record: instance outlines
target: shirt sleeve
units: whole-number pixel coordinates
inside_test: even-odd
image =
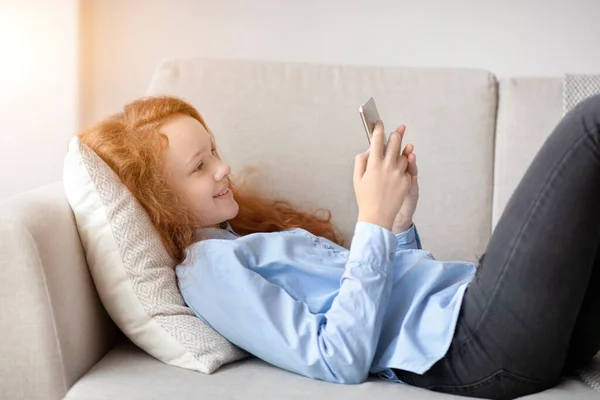
[[[366,380],[373,360],[392,286],[391,271],[397,243],[393,232],[374,224],[358,221],[337,296],[326,313],[312,313],[305,302],[295,300],[283,288],[271,283],[259,274],[245,266],[248,261],[243,249],[232,245],[232,241],[214,241],[198,251],[193,264],[183,279],[179,275],[181,291],[186,302],[198,316],[231,342],[252,354],[276,366],[311,378],[340,383],[359,383]]]
[[[414,249],[422,249],[422,243],[415,224],[413,223],[410,228],[402,232],[395,234],[398,244],[396,252],[403,250]]]

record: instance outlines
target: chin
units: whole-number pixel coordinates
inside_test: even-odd
[[[233,199],[233,203],[231,207],[231,215],[226,219],[232,219],[236,217],[239,211],[239,207],[238,203],[234,200]]]

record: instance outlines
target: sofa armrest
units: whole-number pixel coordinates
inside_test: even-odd
[[[72,212],[60,182],[0,201],[0,329],[2,333],[0,343],[0,392],[4,398],[25,399],[62,399],[76,380],[94,365],[114,345],[118,332],[102,306],[89,273]]]

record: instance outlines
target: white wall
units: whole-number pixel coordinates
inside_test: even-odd
[[[96,1],[86,0],[84,13],[89,17],[89,51],[91,63],[85,109],[81,121],[86,124],[117,110],[125,103],[143,94],[155,66],[163,59],[178,57],[214,57],[306,61],[312,62],[428,66],[452,66],[482,68],[495,72],[499,77],[515,75],[542,75],[559,76],[566,72],[600,72],[600,0],[403,0],[315,0],[293,1],[267,0],[178,0],[108,0]]]
[[[491,2],[487,0],[307,0],[301,1],[249,0],[0,0],[0,165],[0,198],[61,179],[62,159],[68,140],[78,129],[119,109],[124,103],[143,95],[155,67],[161,60],[178,57],[218,57],[341,63],[422,66],[452,66],[482,68],[493,71],[500,77],[515,75],[560,75],[565,72],[600,72],[600,0],[508,0]]]
[[[69,138],[74,135],[79,126],[78,87],[78,37],[77,33],[78,9],[77,0],[46,1],[42,0],[0,0],[0,194],[1,198],[62,179],[62,163]]]

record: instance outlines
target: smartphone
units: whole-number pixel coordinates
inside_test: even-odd
[[[376,121],[381,119],[374,99],[372,96],[366,103],[359,107],[359,111],[367,137],[369,144],[371,143],[372,138],[375,125]],[[387,132],[384,136],[384,145],[386,144],[389,137],[389,135]]]

